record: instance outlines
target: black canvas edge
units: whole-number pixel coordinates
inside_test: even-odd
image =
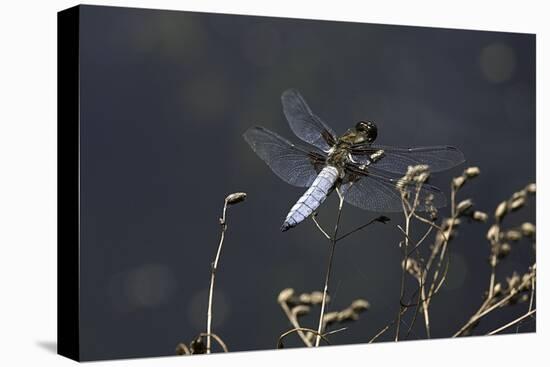
[[[58,171],[57,200],[58,207],[57,278],[57,354],[79,361],[80,356],[79,309],[79,275],[80,217],[79,188],[80,184],[79,141],[80,130],[79,107],[79,27],[80,7],[76,6],[57,13],[57,81],[58,85],[57,106],[58,129],[57,134],[58,141],[57,154]]]

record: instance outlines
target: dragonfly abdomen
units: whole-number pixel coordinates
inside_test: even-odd
[[[332,190],[339,175],[338,169],[332,166],[328,166],[323,168],[309,188],[291,209],[288,214],[281,228],[283,232],[297,225],[310,215],[324,202],[328,195]]]

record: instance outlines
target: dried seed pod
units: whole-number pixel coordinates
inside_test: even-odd
[[[466,180],[464,176],[459,176],[452,179],[452,186],[454,190],[458,190],[459,189],[464,185],[465,181]]]
[[[357,313],[352,309],[350,308],[348,308],[343,310],[338,313],[338,321],[348,321],[357,320],[359,317]]]
[[[523,197],[519,197],[511,202],[509,205],[509,207],[511,211],[515,211],[519,209],[525,205],[525,200]]]
[[[311,303],[314,304],[321,304],[322,302],[323,294],[324,293],[319,291],[315,291],[311,293]],[[329,295],[327,294],[326,298],[326,302],[329,302]]]
[[[407,272],[414,277],[418,279],[420,279],[421,275],[421,268],[417,261],[411,258],[408,258],[402,262],[402,265]]]
[[[516,241],[520,240],[522,236],[520,231],[514,230],[510,230],[505,233],[505,238],[510,241]]]
[[[522,294],[519,299],[518,302],[520,303],[524,303],[530,300],[530,296],[527,294]]]
[[[242,192],[237,192],[235,193],[229,194],[225,199],[226,203],[229,205],[233,205],[241,202],[245,200],[247,195],[246,193]]]
[[[495,217],[497,221],[501,221],[502,219],[505,215],[507,211],[507,203],[506,201],[502,201],[497,207],[495,211]]]
[[[294,296],[294,289],[290,288],[286,288],[281,291],[278,296],[278,303],[284,303]]]
[[[338,316],[339,312],[328,312],[330,313],[326,313],[323,317],[323,321],[327,324],[333,323],[337,321],[338,321]]]
[[[511,248],[510,244],[506,243],[505,243],[501,245],[500,244],[497,255],[500,259],[502,259],[509,255],[510,251],[511,253]]]
[[[419,183],[423,183],[427,181],[429,177],[429,173],[427,172],[423,172],[414,177],[415,182]]]
[[[528,193],[532,194],[536,193],[536,184],[534,183],[532,183],[528,185],[525,188],[525,189]]]
[[[500,228],[497,224],[493,224],[489,229],[486,236],[487,240],[492,241],[490,242],[498,241],[499,234]]]
[[[302,293],[304,294],[300,294],[299,298],[299,302],[305,304],[311,304],[311,295],[308,293]]]
[[[468,211],[473,205],[473,203],[471,199],[468,199],[461,201],[457,206],[456,210],[458,215],[461,215]]]
[[[294,307],[293,307],[291,311],[296,317],[302,316],[308,314],[310,310],[310,307],[305,305],[298,305]]]
[[[531,289],[531,284],[532,286],[531,279],[534,276],[530,273],[524,273],[522,277],[522,284],[524,284],[526,289]]]
[[[464,172],[464,175],[468,178],[473,178],[479,175],[480,174],[480,170],[479,167],[473,166],[472,167],[468,167]]]
[[[368,309],[370,306],[369,302],[367,300],[361,299],[357,299],[353,301],[350,307],[356,312],[361,312]]]
[[[500,295],[502,291],[502,287],[501,283],[497,283],[494,287],[493,289],[493,293],[495,296],[499,296]]]
[[[511,290],[516,288],[520,285],[521,281],[520,277],[515,271],[512,276],[506,278],[508,289]]]
[[[526,236],[531,237],[535,235],[536,231],[536,226],[529,222],[524,222],[521,226],[521,231],[524,236]]]
[[[474,211],[472,215],[472,218],[477,221],[481,222],[485,222],[488,220],[488,216],[486,213],[479,211]]]

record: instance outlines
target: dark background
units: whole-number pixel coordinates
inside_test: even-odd
[[[448,192],[449,180],[467,165],[478,165],[483,173],[461,191],[460,198],[472,197],[478,209],[491,213],[499,202],[535,179],[535,35],[304,20],[83,6],[81,10],[81,276],[81,351],[83,359],[173,355],[177,342],[188,342],[206,327],[206,308],[210,266],[219,241],[219,218],[226,194],[237,191],[248,192],[247,201],[228,210],[229,226],[215,288],[214,331],[223,337],[231,351],[275,348],[278,336],[291,327],[276,301],[279,291],[290,286],[303,293],[322,289],[329,247],[309,220],[287,233],[278,231],[283,219],[304,190],[290,186],[278,179],[241,138],[248,127],[260,124],[296,141],[284,118],[280,103],[281,92],[291,86],[300,90],[314,111],[340,134],[360,119],[373,119],[379,126],[378,143],[388,145],[453,145],[462,149],[468,161],[464,166],[434,177],[432,182]],[[344,308],[355,298],[367,298],[373,307],[344,331],[330,337],[333,344],[364,343],[395,317],[399,303],[400,269],[399,232],[395,227],[403,217],[393,214],[391,224],[373,226],[338,245],[334,264],[329,311]],[[488,246],[484,236],[490,224],[465,224],[451,245],[452,262],[448,282],[431,307],[432,336],[445,338],[455,332],[479,306],[489,281]],[[527,241],[517,243],[497,274],[501,281],[514,270],[523,274],[534,259]],[[476,332],[483,334],[524,313],[528,305],[522,304],[495,314],[482,322]],[[376,215],[345,205],[342,222],[344,231],[367,221]],[[509,225],[535,220],[534,199],[526,209],[510,218]],[[319,217],[326,226],[333,222],[336,201],[332,196],[323,206]],[[410,338],[425,338],[421,319]],[[317,308],[305,326],[316,328]],[[527,322],[519,331],[534,331],[534,322]],[[392,340],[393,331],[378,340]]]

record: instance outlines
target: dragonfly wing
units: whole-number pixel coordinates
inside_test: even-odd
[[[283,111],[294,134],[302,140],[326,152],[335,144],[336,138],[335,134],[332,129],[313,113],[299,92],[293,89],[284,91],[281,97],[283,107]]]
[[[382,172],[373,172],[369,169],[370,172],[364,175],[360,174],[355,177],[355,181],[350,181],[341,185],[341,189],[344,194],[345,201],[352,205],[362,209],[377,212],[400,212],[403,210],[401,194],[397,186],[398,179],[385,176]],[[430,195],[433,207],[440,208],[446,206],[446,200],[444,195],[437,187],[427,184],[423,184],[419,193],[417,211],[427,211],[426,200]],[[407,185],[403,188],[409,193],[409,197],[413,198],[416,193],[416,185]]]
[[[312,184],[318,173],[324,165],[325,157],[322,152],[313,147],[309,148],[300,147],[292,143],[275,133],[262,127],[252,127],[243,134],[244,138],[254,151],[272,170],[276,175],[289,184],[300,187],[308,187]]]
[[[456,148],[451,146],[437,146],[425,147],[403,148],[378,145],[371,145],[352,149],[352,155],[355,161],[365,164],[371,164],[378,169],[397,174],[404,175],[407,171],[408,166],[421,165],[428,165],[431,172],[437,172],[449,169],[464,162],[464,156],[462,152]],[[381,157],[372,161],[371,155],[379,151],[383,151]]]

